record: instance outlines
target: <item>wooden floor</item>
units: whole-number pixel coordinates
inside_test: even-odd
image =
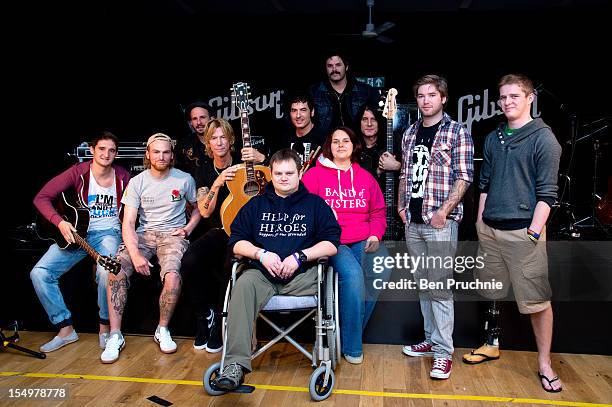
[[[47,406],[105,406],[128,405],[157,406],[148,397],[157,396],[178,406],[289,406],[313,405],[307,392],[308,382],[312,370],[306,359],[289,344],[278,344],[254,362],[255,371],[247,377],[247,382],[260,387],[249,395],[231,394],[212,398],[204,392],[201,382],[204,370],[220,358],[220,354],[213,355],[192,349],[192,338],[176,339],[180,349],[174,355],[163,355],[151,337],[129,336],[119,361],[111,365],[100,364],[97,335],[81,334],[79,341],[48,355],[44,361],[10,349],[0,350],[0,406],[42,405]],[[542,405],[589,406],[612,403],[612,357],[595,355],[555,354],[553,358],[554,367],[564,381],[564,392],[557,394],[545,393],[538,383],[535,353],[503,351],[501,360],[474,366],[465,365],[459,360],[465,349],[457,349],[451,379],[443,381],[433,381],[428,376],[431,358],[406,358],[398,345],[365,345],[364,364],[356,366],[343,362],[336,371],[336,393],[319,405],[324,406],[462,406]],[[66,400],[29,401],[8,399],[8,388],[68,388],[69,396]],[[52,337],[52,333],[22,332],[19,345],[34,349]]]

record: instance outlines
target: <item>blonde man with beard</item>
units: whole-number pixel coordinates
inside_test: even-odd
[[[177,346],[170,336],[168,325],[173,313],[181,291],[181,280],[180,271],[181,259],[189,244],[187,238],[198,223],[201,217],[196,205],[196,192],[194,179],[188,174],[180,170],[173,168],[174,158],[173,140],[165,134],[156,133],[148,139],[145,155],[145,170],[130,181],[122,200],[125,210],[122,232],[124,243],[119,248],[117,256],[121,264],[121,271],[115,276],[109,277],[108,294],[111,333],[100,359],[104,363],[113,363],[119,358],[119,354],[125,345],[125,340],[121,332],[121,322],[126,303],[129,277],[135,272],[149,277],[151,264],[149,260],[154,254],[158,258],[163,289],[159,299],[160,313],[159,324],[153,337],[163,353],[176,353]],[[186,217],[187,202],[192,205],[191,216],[188,223]],[[137,215],[139,215],[139,228],[135,228]]]

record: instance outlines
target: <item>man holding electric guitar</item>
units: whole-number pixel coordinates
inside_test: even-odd
[[[124,189],[127,185],[130,177],[128,171],[112,163],[117,155],[118,139],[109,132],[103,132],[90,143],[90,149],[93,156],[91,161],[76,164],[52,179],[39,191],[34,200],[34,204],[42,216],[38,218],[37,232],[45,239],[44,229],[47,228],[49,238],[56,241],[36,264],[30,274],[35,291],[51,322],[59,332],[51,341],[39,347],[42,352],[51,352],[78,340],[78,336],[72,325],[71,314],[64,301],[58,282],[59,278],[88,254],[97,258],[96,279],[98,287],[98,299],[100,328],[99,335],[100,347],[104,348],[109,332],[109,320],[106,290],[109,271],[117,272],[116,263],[110,259],[99,255],[96,250],[105,255],[114,255],[121,241],[120,213],[122,209],[121,200]],[[77,199],[72,203],[68,195],[74,195]],[[59,204],[68,211],[58,211]],[[77,229],[81,232],[82,236],[77,234]],[[76,246],[82,249],[71,249]]]

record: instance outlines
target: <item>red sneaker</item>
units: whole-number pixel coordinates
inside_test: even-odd
[[[451,370],[452,366],[452,360],[443,358],[434,358],[433,366],[430,372],[430,377],[438,379],[446,379],[450,377]]]
[[[411,356],[432,356],[435,354],[432,350],[432,344],[431,344],[424,341],[420,343],[415,345],[409,345],[403,346],[402,351],[405,354]]]

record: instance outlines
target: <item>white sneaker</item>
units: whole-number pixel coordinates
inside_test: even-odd
[[[99,336],[99,344],[100,348],[104,350],[106,346],[106,343],[109,337],[109,333],[100,333]]]
[[[154,338],[155,342],[158,343],[162,352],[167,354],[176,352],[177,348],[176,343],[172,339],[169,331],[167,327],[158,326],[155,333]]]
[[[125,341],[123,337],[120,333],[115,333],[110,336],[106,342],[105,349],[100,356],[102,363],[114,363],[119,358],[119,354],[125,346]]]
[[[355,357],[348,355],[344,354],[344,356],[347,361],[348,362],[352,364],[361,364],[363,361],[363,354]]]

